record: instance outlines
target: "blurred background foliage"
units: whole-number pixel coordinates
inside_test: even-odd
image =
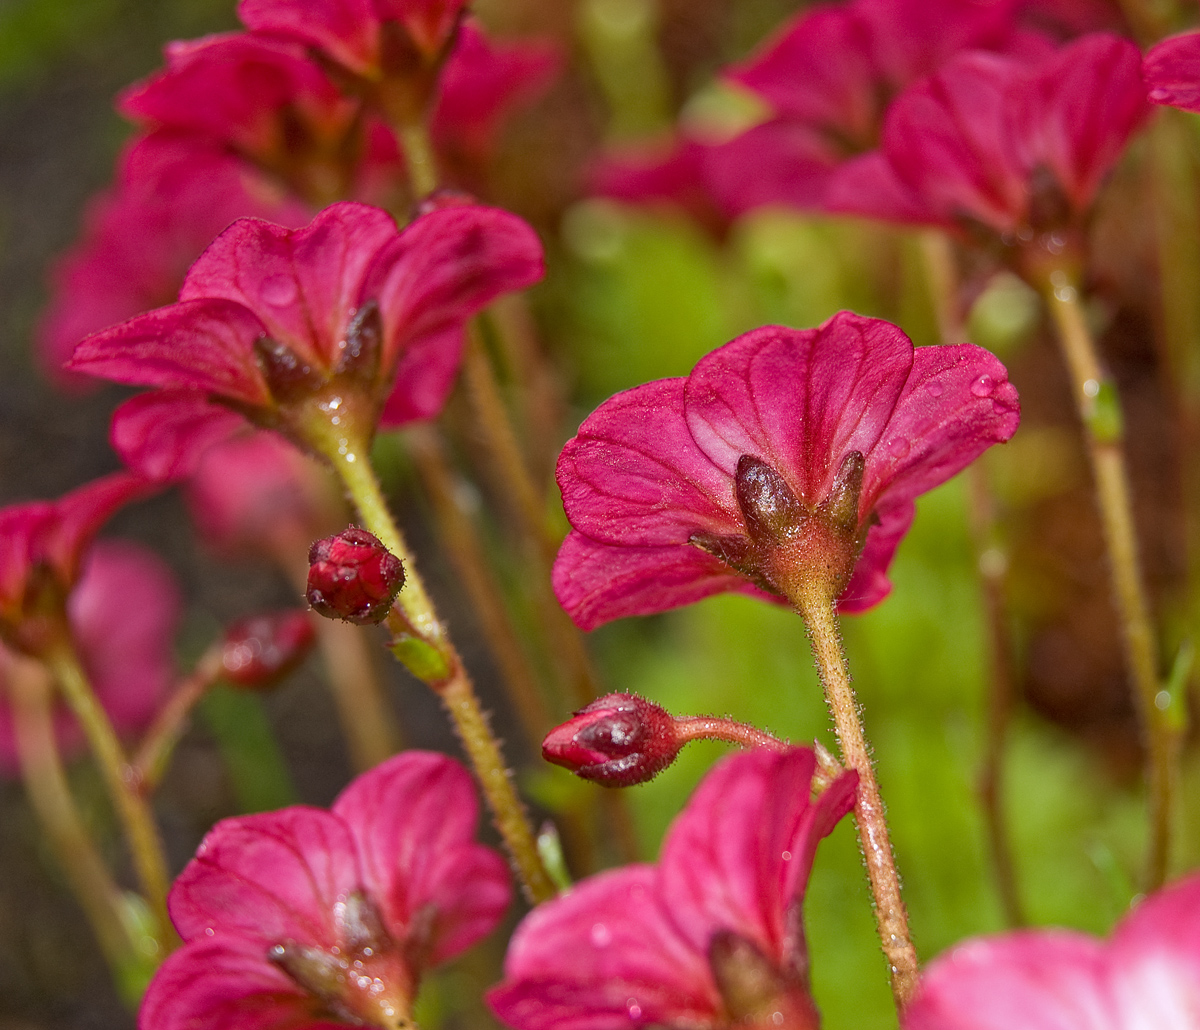
[[[570,406],[560,440],[609,393],[656,377],[686,374],[700,356],[744,330],[768,322],[811,327],[842,307],[895,320],[921,345],[937,342],[917,238],[870,225],[767,210],[741,220],[721,237],[677,213],[638,211],[582,194],[581,169],[602,143],[653,136],[682,112],[712,119],[738,116],[709,86],[717,68],[745,54],[797,5],[777,0],[480,0],[479,15],[500,32],[553,32],[573,58],[555,93],[514,124],[493,176],[494,197],[531,219],[547,241],[551,273],[532,299]],[[1035,297],[1010,276],[976,283],[969,333],[1009,363],[1026,415],[1015,441],[987,461],[1000,506],[1021,694],[1006,760],[1006,804],[1022,901],[1031,922],[1106,932],[1133,898],[1144,832],[1135,725],[1126,695],[1079,442]],[[105,183],[126,130],[110,107],[116,90],[157,66],[162,42],[235,26],[231,0],[6,0],[0,21],[0,502],[55,495],[115,465],[103,442],[116,391],[63,402],[34,374],[28,352],[48,261],[74,239],[85,199]],[[1004,926],[979,799],[989,645],[962,479],[925,496],[893,569],[894,595],[872,613],[845,621],[846,644],[878,762],[919,950],[926,958],[965,936]],[[721,597],[667,615],[610,625],[592,636],[608,688],[642,693],[679,713],[726,713],[800,742],[833,739],[800,621],[788,611],[739,597]],[[329,704],[311,669],[265,701],[216,693],[182,749],[158,805],[177,869],[215,817],[302,800],[326,805],[350,776]],[[3,785],[0,804],[0,1027],[131,1027],[34,833],[16,784]],[[816,993],[828,1030],[870,1030],[896,1026],[852,826],[846,819],[819,853],[805,908]],[[288,586],[266,568],[229,569],[192,542],[177,500],[168,496],[120,516],[114,531],[147,539],[173,561],[191,600],[181,651],[192,658],[215,626],[242,612],[289,601]],[[1133,440],[1161,431],[1147,318],[1120,317],[1147,304],[1147,282],[1126,272],[1101,317],[1126,398]],[[434,588],[495,708],[503,707],[464,600],[433,546],[424,507],[410,495],[403,448],[383,440],[377,453]],[[665,827],[723,747],[693,744],[659,780],[630,792],[643,856],[653,857]],[[473,995],[496,976],[500,940],[433,982],[420,1011],[426,1021],[486,1025]],[[547,812],[569,812],[594,796],[580,781],[535,761],[531,743],[500,714],[523,787]],[[454,749],[426,693],[388,669],[409,744]],[[1176,871],[1200,864],[1200,762],[1188,751]],[[1178,543],[1169,520],[1149,519],[1148,574],[1161,599],[1178,585]],[[1175,460],[1151,442],[1133,468],[1141,505],[1159,507]],[[99,825],[106,818],[93,773],[79,767],[74,782]],[[1108,261],[1134,260],[1145,245],[1135,229]],[[1069,614],[1085,593],[1095,611],[1082,625]],[[116,834],[99,826],[112,853]]]

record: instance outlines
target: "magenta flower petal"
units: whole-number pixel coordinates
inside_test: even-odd
[[[319,0],[298,5],[294,0],[239,0],[237,11],[240,19],[249,29],[262,33],[275,34],[301,41],[326,53],[338,63],[359,74],[367,74],[379,64],[380,27],[370,0]]]
[[[191,475],[209,448],[225,441],[246,427],[245,418],[230,409],[210,402],[205,395],[191,391],[166,390],[140,394],[121,404],[114,413],[110,427],[110,442],[127,466],[149,479],[159,482],[176,482]]]
[[[194,41],[171,43],[166,49],[166,68],[121,93],[117,108],[128,117],[145,125],[183,130],[214,142],[231,144],[241,154],[270,163],[284,152],[288,143],[282,111],[286,109],[293,124],[299,120],[312,135],[331,137],[344,130],[354,115],[355,104],[344,98],[318,65],[308,59],[303,47],[291,41],[241,33],[224,33]]]
[[[194,858],[177,878],[169,899],[172,920],[185,942],[204,938],[210,930],[261,943],[264,950],[287,939],[330,949],[339,945],[334,908],[360,885],[360,870],[353,838],[344,822],[329,812],[304,806],[295,806],[281,811],[222,820],[206,836]]]
[[[705,180],[722,210],[737,215],[773,203],[811,210],[820,206],[838,166],[838,153],[825,137],[808,125],[785,119],[775,119],[754,127],[726,142],[705,148],[702,168]]]
[[[686,381],[687,426],[700,449],[730,478],[742,454],[758,456],[791,480],[811,504],[824,496],[841,456],[854,449],[868,455],[887,426],[913,362],[913,345],[899,328],[883,321],[841,312],[817,329],[802,332],[772,326],[747,333],[701,360]]]
[[[505,982],[487,996],[498,1015],[517,1030],[620,1030],[624,1028],[758,1025],[774,1009],[787,1026],[816,1027],[816,1014],[809,994],[799,911],[816,844],[852,805],[857,775],[843,774],[815,803],[810,801],[814,760],[811,751],[799,749],[783,754],[752,752],[727,757],[710,772],[668,832],[659,866],[631,866],[591,878],[528,915],[512,937],[505,965]]]
[[[1108,942],[1064,930],[1025,931],[967,941],[934,960],[924,972],[919,993],[904,1014],[903,1030],[1008,1030],[1016,1026],[1036,1030],[1194,1030],[1200,1017],[1200,877],[1193,875],[1150,896],[1123,919]]]
[[[454,47],[442,71],[430,126],[435,143],[444,152],[460,151],[467,155],[481,158],[490,151],[504,116],[518,106],[533,101],[545,91],[561,70],[564,58],[557,46],[549,40],[526,40],[510,43],[497,43],[490,40],[471,18],[461,24]]]
[[[848,214],[894,222],[917,225],[925,224],[942,225],[946,220],[944,216],[924,202],[922,198],[900,180],[894,167],[881,151],[872,151],[843,163],[831,176],[828,183],[823,206],[826,211]]]
[[[560,456],[557,475],[568,517],[574,527],[596,541],[644,548],[686,543],[700,529],[714,533],[736,532],[740,522],[729,476],[703,452],[689,432],[684,410],[685,380],[677,378],[651,382],[614,396],[586,419]]]
[[[376,15],[381,20],[394,20],[403,25],[416,43],[426,54],[435,55],[450,36],[462,10],[466,5],[466,0],[372,0]]]
[[[1200,112],[1200,33],[1192,32],[1174,36],[1160,42],[1149,50],[1143,63],[1143,73],[1148,90],[1148,99],[1157,104],[1174,106],[1192,112]]]
[[[435,417],[443,408],[454,386],[461,363],[465,344],[465,325],[451,324],[439,332],[426,333],[401,351],[395,374],[395,384],[385,403],[379,423],[384,428],[396,428]]]
[[[377,299],[383,317],[385,333],[382,365],[391,369],[404,351],[428,336],[443,336],[450,327],[462,324],[502,293],[523,289],[540,280],[545,272],[541,245],[535,233],[523,220],[500,209],[465,205],[437,209],[414,222],[378,252],[360,294],[360,300]]]
[[[1025,78],[1011,100],[1012,134],[1016,152],[1029,173],[1042,166],[1051,170],[1076,211],[1085,209],[1096,194],[1105,175],[1116,164],[1129,138],[1149,111],[1141,71],[1141,55],[1135,43],[1114,35],[1097,33],[1079,39],[1039,65],[1036,72]]]
[[[994,443],[1009,440],[1019,424],[1019,400],[1003,366],[992,354],[972,344],[916,348],[912,368],[885,429],[871,453],[861,495],[861,509],[866,512],[886,489],[889,499],[912,498],[956,475]]]
[[[854,806],[858,774],[844,772],[814,803],[809,799],[816,758],[808,749],[795,749],[785,754],[752,751],[737,762],[721,762],[705,779],[664,840],[661,858],[661,897],[683,936],[701,953],[707,949],[714,927],[732,930],[757,944],[764,954],[789,957],[788,922],[792,901],[803,894],[818,844]]]
[[[736,591],[776,603],[785,603],[782,598],[759,589],[715,557],[698,548],[673,546],[653,547],[614,546],[597,542],[577,531],[570,532],[561,546],[552,571],[552,583],[558,601],[581,629],[590,630],[617,618],[651,614],[692,603],[721,592]]]
[[[254,359],[253,342],[264,334],[263,323],[247,308],[226,300],[205,298],[190,300],[152,311],[84,339],[77,348],[67,367],[123,383],[210,392],[254,406],[269,404],[271,398],[261,372]]]
[[[964,214],[1002,231],[1015,230],[1026,209],[1028,192],[1025,169],[1011,145],[1007,130],[1009,119],[1008,94],[1022,75],[1022,66],[1014,60],[990,54],[968,52],[952,60],[934,76],[908,89],[890,107],[884,129],[884,150],[900,180],[949,224]]]
[[[227,938],[217,940],[201,937],[169,956],[150,984],[139,1010],[138,1030],[226,1030],[234,1026],[246,1030],[344,1030],[345,1023],[320,1016],[320,1006],[280,968],[263,960],[262,948],[251,942]]]
[[[417,943],[430,964],[437,964],[459,953],[495,929],[512,899],[508,871],[499,855],[474,841],[479,816],[473,781],[461,765],[440,754],[412,752],[397,756],[356,779],[339,797],[331,810],[348,825],[361,857],[363,886],[381,903],[383,920],[395,939],[404,941],[430,912],[434,918],[427,937]]]
[[[522,1030],[623,1030],[630,1027],[708,1025],[721,1004],[702,950],[696,951],[679,935],[670,912],[659,900],[659,872],[654,866],[634,865],[590,878],[555,901],[538,907],[523,921],[510,942],[505,964],[505,983],[489,992],[487,1000],[501,1020]]]
[[[965,944],[936,960],[923,977],[920,994],[905,1013],[904,1030],[1009,1030],[1018,1026],[1028,1030],[1119,1030],[1111,1019],[1111,1000],[1106,996],[1104,955],[1101,943],[1087,936],[1063,931],[1025,931],[994,940],[985,939]]]
[[[383,210],[356,203],[337,203],[321,211],[306,228],[291,230],[255,219],[240,219],[213,242],[192,267],[180,292],[180,306],[215,297],[234,302],[258,317],[266,334],[322,368],[332,368],[338,356],[335,350],[358,303],[360,290],[368,268],[380,249],[398,234],[394,220]]]

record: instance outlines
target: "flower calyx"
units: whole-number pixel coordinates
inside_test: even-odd
[[[744,536],[693,535],[690,542],[714,555],[767,590],[790,598],[815,587],[831,598],[838,596],[848,583],[864,541],[870,521],[859,518],[859,502],[865,470],[865,456],[857,450],[843,456],[825,498],[813,506],[801,499],[775,467],[747,453],[739,457],[734,478],[735,497],[747,531]]]
[[[819,1025],[819,1015],[806,984],[786,975],[769,959],[755,942],[731,930],[719,929],[710,938],[708,949],[709,966],[730,1022],[740,1028],[768,1030],[815,1030]]]
[[[359,624],[379,623],[385,620],[405,580],[403,565],[373,534],[352,525],[336,535],[316,541],[310,549],[306,597],[317,614]]]
[[[546,760],[568,769],[582,778],[610,787],[625,787],[649,781],[674,761],[684,742],[677,733],[675,717],[658,705],[632,694],[614,693],[598,699],[577,712],[572,719],[551,731],[543,741],[542,752]]]
[[[416,988],[411,970],[384,927],[372,902],[363,893],[355,892],[337,904],[334,911],[342,944],[328,949],[288,940],[275,945],[268,951],[268,959],[320,1002],[330,1015],[339,1020],[389,1030],[404,1030],[415,1026],[410,1017],[410,1003]]]

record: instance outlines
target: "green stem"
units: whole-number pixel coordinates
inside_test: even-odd
[[[562,678],[570,687],[576,703],[584,706],[600,694],[599,681],[580,633],[558,603],[550,588],[552,566],[559,542],[548,532],[543,499],[530,474],[481,339],[477,324],[473,325],[469,334],[463,370],[464,383],[474,418],[492,461],[492,474],[502,496],[509,500],[531,568],[527,582],[531,584],[537,613]]]
[[[969,521],[988,634],[990,669],[986,684],[986,722],[984,755],[979,776],[979,793],[998,893],[1009,926],[1019,926],[1025,923],[1004,806],[1004,770],[1008,731],[1017,690],[1013,661],[1015,648],[1007,617],[1004,594],[1005,556],[996,547],[997,530],[994,501],[986,467],[982,462],[974,462],[966,471]],[[929,230],[921,233],[920,242],[941,344],[956,344],[966,339],[959,298],[960,287],[953,243],[943,231]]]
[[[17,658],[9,680],[18,760],[29,801],[109,964],[121,981],[135,960],[135,950],[122,919],[121,894],[88,833],[74,803],[59,756],[53,728],[52,689],[46,669],[28,660]]]
[[[538,855],[535,835],[510,778],[497,741],[491,733],[467,673],[434,608],[402,536],[391,515],[371,465],[365,457],[366,447],[327,447],[323,453],[341,479],[368,530],[405,564],[406,579],[396,602],[407,638],[392,649],[406,665],[441,697],[455,725],[482,788],[494,820],[530,900],[538,904],[557,893]]]
[[[209,649],[197,664],[195,670],[178,685],[161,709],[145,734],[130,764],[130,778],[141,794],[147,795],[153,792],[161,781],[175,747],[186,730],[190,715],[196,705],[221,676],[221,647]]]
[[[157,924],[156,937],[166,950],[170,950],[176,940],[166,905],[169,877],[161,840],[148,804],[135,788],[132,771],[107,715],[96,696],[71,642],[64,639],[49,647],[45,660],[57,684],[82,727],[122,825],[138,877]]]
[[[1115,383],[1103,371],[1096,345],[1086,324],[1077,286],[1064,269],[1051,271],[1042,290],[1055,323],[1085,436],[1109,560],[1112,589],[1124,640],[1135,704],[1140,714],[1145,742],[1150,830],[1145,889],[1156,890],[1165,880],[1169,866],[1172,800],[1175,778],[1172,756],[1175,750],[1172,730],[1157,701],[1160,690],[1156,657],[1156,644],[1140,568],[1133,511],[1123,444],[1123,429]]]
[[[426,198],[438,188],[437,163],[426,125],[422,121],[395,126],[404,153],[414,194],[418,201]]]
[[[790,599],[804,620],[817,667],[834,722],[844,765],[858,771],[859,781],[854,812],[865,865],[874,902],[877,928],[883,951],[887,959],[894,1000],[900,1013],[913,997],[919,982],[919,964],[909,927],[882,800],[860,718],[859,707],[847,669],[832,600],[821,587],[799,587]]]

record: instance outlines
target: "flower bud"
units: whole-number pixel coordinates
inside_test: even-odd
[[[361,624],[378,623],[385,619],[405,579],[402,563],[371,533],[352,526],[338,534],[315,542],[309,552],[310,567],[307,583],[307,600],[314,610],[323,616]]]
[[[305,659],[315,639],[311,621],[306,612],[298,609],[252,616],[238,621],[228,629],[222,642],[221,671],[223,679],[236,686],[251,689],[273,688]]]
[[[576,713],[572,719],[556,728],[545,738],[542,748],[543,755],[548,761],[569,769],[582,778],[612,787],[624,787],[648,781],[672,763],[684,742],[678,739],[674,719],[663,707],[631,694],[614,693],[598,699]]]

